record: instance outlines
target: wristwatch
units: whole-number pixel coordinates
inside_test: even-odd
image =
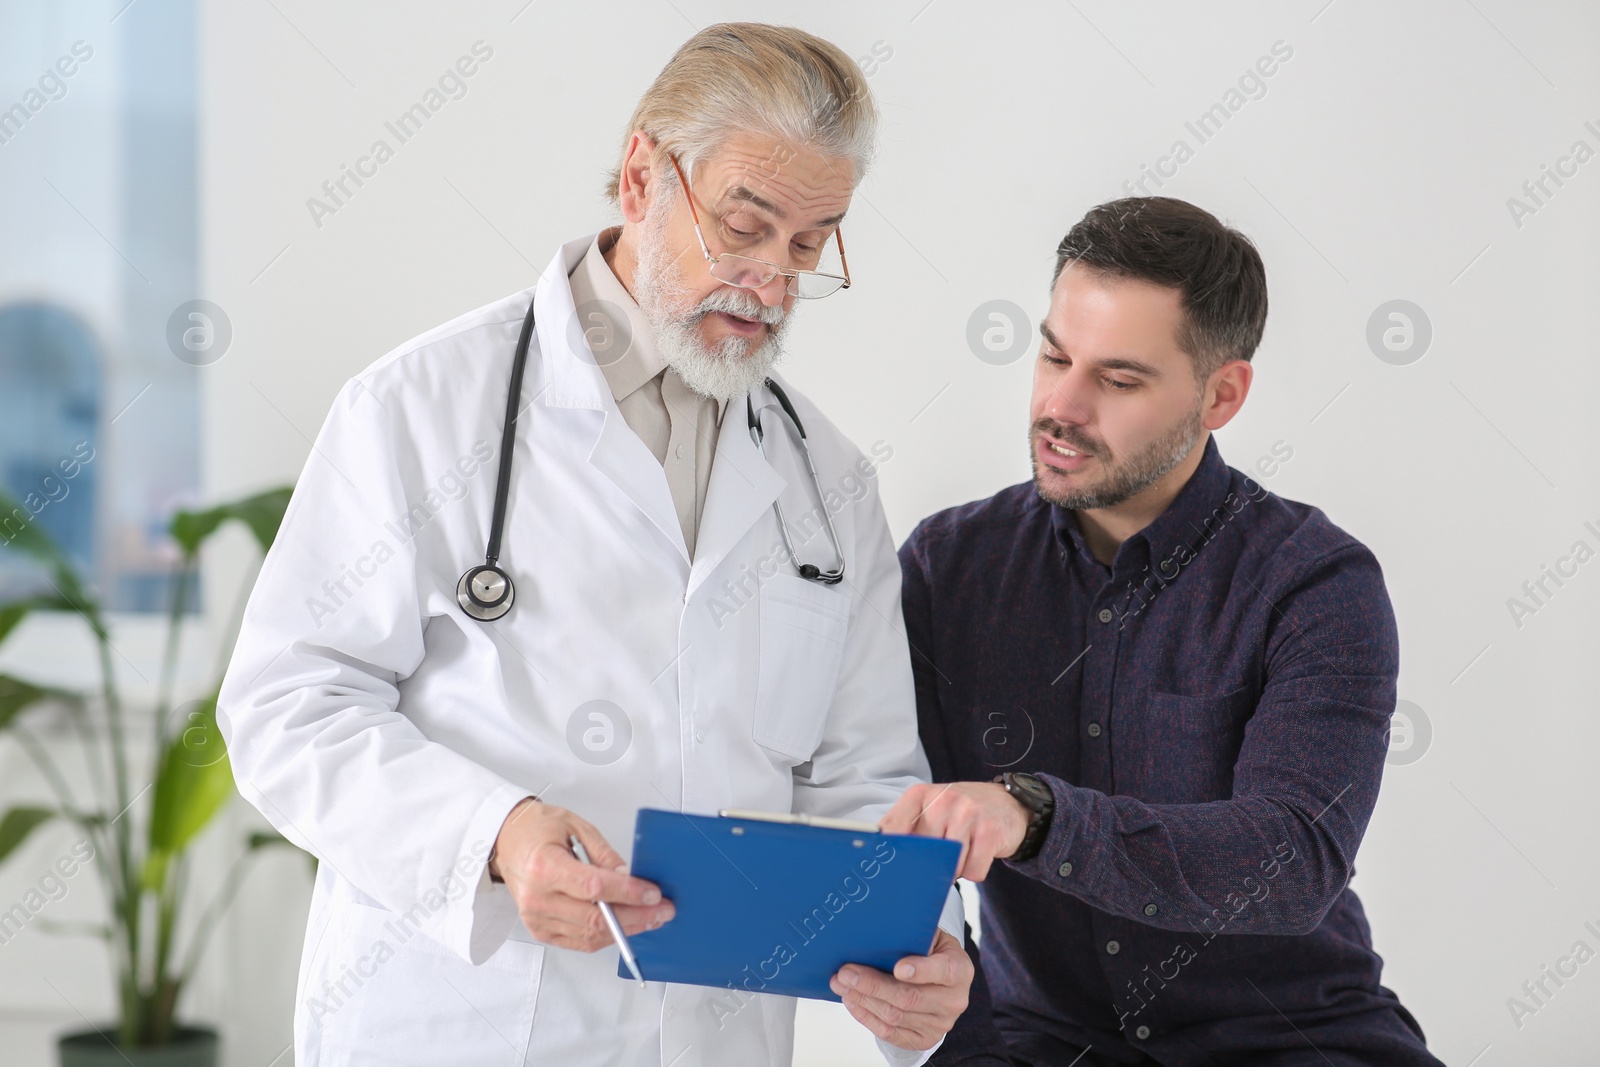
[[[1038,854],[1048,834],[1054,807],[1054,796],[1047,784],[1032,774],[1005,772],[992,780],[1001,785],[1031,813],[1029,825],[1021,844],[1012,855],[1004,858],[1018,862],[1029,860]]]

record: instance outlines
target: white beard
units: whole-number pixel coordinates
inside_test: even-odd
[[[676,256],[666,245],[664,232],[669,204],[658,200],[647,214],[640,240],[634,286],[635,299],[654,329],[662,358],[695,393],[726,403],[760,385],[786,354],[782,344],[791,320],[782,307],[767,307],[752,291],[727,285],[714,291],[697,305],[684,312],[689,302],[688,291],[672,274]],[[705,316],[717,310],[768,323],[772,328],[763,340],[731,336],[707,346],[698,329]]]

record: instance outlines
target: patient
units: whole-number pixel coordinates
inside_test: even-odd
[[[982,956],[970,1006],[933,1063],[1248,1065],[1435,1065],[1417,1021],[1380,981],[1382,963],[1349,878],[1381,784],[1398,669],[1397,627],[1376,557],[1315,507],[1282,498],[1224,462],[1213,436],[1246,402],[1268,305],[1263,263],[1250,241],[1195,205],[1160,197],[1123,199],[1094,208],[1061,241],[1034,375],[1028,439],[1033,479],[922,521],[901,549],[904,609],[916,675],[920,728],[936,784],[911,788],[884,820],[884,828],[961,840],[963,876],[981,882]],[[1247,469],[1265,478],[1294,452],[1282,441]]]

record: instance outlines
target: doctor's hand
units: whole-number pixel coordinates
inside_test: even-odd
[[[521,920],[537,941],[590,953],[614,944],[596,901],[609,901],[625,933],[631,936],[658,927],[673,917],[674,908],[653,883],[625,874],[622,859],[594,826],[566,809],[528,798],[519,803],[507,816],[497,836],[489,872],[502,878],[516,903]],[[580,839],[593,864],[580,862],[570,848],[569,834]]]
[[[1031,813],[999,783],[959,782],[938,784],[919,784],[909,788],[879,822],[884,833],[910,833],[959,841],[962,847],[956,876],[976,882],[984,880],[994,860],[1012,856],[1021,845],[1031,820]]]
[[[909,956],[897,961],[893,976],[863,965],[846,964],[830,980],[830,988],[841,997],[848,1012],[876,1036],[899,1048],[921,1051],[931,1048],[943,1038],[968,1005],[968,993],[975,972],[970,958],[957,939],[941,929],[937,933],[932,952],[927,956]]]

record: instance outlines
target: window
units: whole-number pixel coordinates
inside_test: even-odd
[[[110,611],[164,611],[176,550],[164,534],[172,512],[199,499],[199,378],[207,370],[171,350],[168,321],[182,306],[202,297],[198,265],[195,4],[69,5],[27,0],[0,6],[0,68],[13,73],[0,88],[0,342],[0,482],[12,496],[27,501],[26,514],[75,558]],[[0,599],[45,586],[41,575],[0,539]]]

